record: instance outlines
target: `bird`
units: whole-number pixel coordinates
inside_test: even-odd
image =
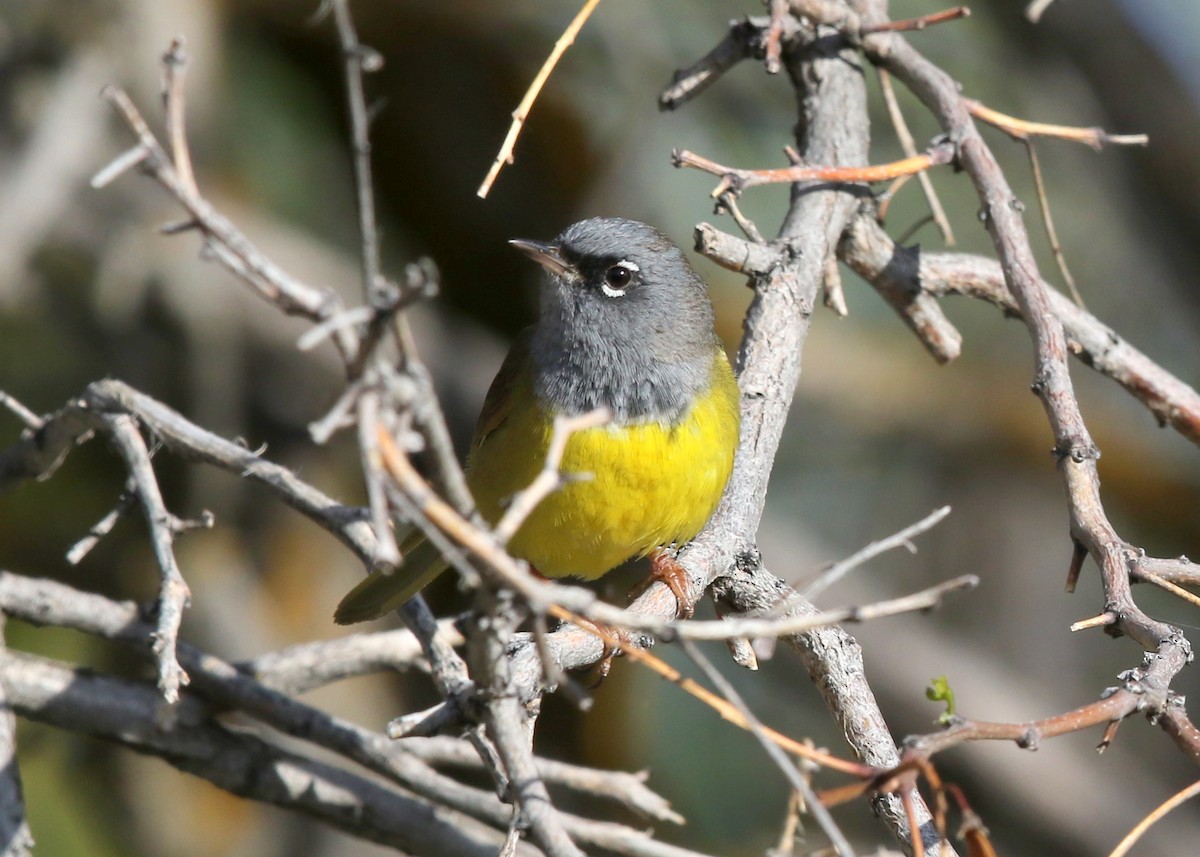
[[[650,555],[652,576],[663,580],[677,597],[678,615],[691,616],[683,569],[669,550],[695,538],[716,510],[732,471],[740,427],[739,390],[723,346],[714,329],[714,313],[706,284],[677,245],[652,226],[625,218],[597,217],[574,223],[549,242],[514,239],[508,243],[542,267],[539,318],[517,337],[489,388],[476,425],[466,465],[466,479],[483,519],[494,526],[513,496],[529,485],[545,466],[555,415],[576,416],[606,407],[612,416],[607,424],[572,433],[560,463],[565,485],[539,502],[507,544],[508,551],[545,577],[594,580],[628,560]],[[405,562],[394,571],[375,570],[341,600],[334,617],[338,625],[365,621],[395,610],[449,566],[416,533],[402,544]]]

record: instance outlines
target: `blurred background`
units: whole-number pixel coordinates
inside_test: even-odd
[[[120,82],[159,129],[160,57],[176,34],[187,38],[189,133],[201,191],[286,270],[309,282],[358,295],[357,246],[339,61],[330,21],[313,22],[316,0],[98,0],[0,4],[0,386],[38,413],[54,410],[96,378],[118,376],[224,436],[240,437],[347,503],[362,502],[352,438],[314,449],[306,433],[340,392],[333,355],[296,352],[303,324],[282,318],[199,253],[196,238],[155,233],[179,214],[158,187],[131,173],[99,193],[86,180],[131,143],[97,93],[106,82]],[[940,708],[923,697],[931,677],[947,674],[965,715],[992,720],[1032,720],[1090,702],[1141,656],[1133,644],[1067,628],[1103,608],[1090,562],[1074,597],[1062,592],[1071,551],[1049,429],[1030,387],[1032,361],[1024,327],[963,299],[945,306],[966,337],[962,359],[939,368],[870,289],[846,273],[849,318],[817,312],[793,415],[775,471],[760,541],[768,568],[793,581],[948,504],[954,514],[919,542],[919,552],[880,558],[822,597],[822,606],[872,602],[971,571],[983,585],[937,612],[858,626],[872,683],[896,736],[931,730]],[[653,222],[687,248],[694,223],[711,219],[711,176],[671,168],[670,149],[685,147],[732,166],[780,166],[796,115],[789,82],[746,62],[677,114],[658,113],[657,92],[722,38],[731,19],[764,11],[752,1],[603,3],[553,75],[488,200],[474,196],[526,86],[579,5],[573,0],[440,1],[358,0],[353,6],[362,39],[386,60],[373,78],[375,166],[387,272],[428,254],[443,272],[442,298],[417,310],[415,324],[461,447],[510,337],[533,318],[536,271],[504,244],[509,237],[545,239],[585,215],[622,215]],[[967,19],[913,35],[911,40],[987,105],[1022,118],[1150,134],[1150,148],[1095,151],[1048,140],[1037,144],[1062,242],[1088,308],[1187,383],[1200,383],[1200,113],[1200,6],[1163,1],[1056,2],[1034,28],[1011,0],[986,0]],[[25,722],[18,741],[33,831],[44,855],[374,855],[386,852],[288,814],[234,799],[157,761]],[[161,456],[156,461],[170,509],[183,517],[212,509],[217,528],[181,538],[178,555],[194,594],[184,637],[230,660],[337,633],[330,612],[361,571],[334,540],[236,478]],[[787,790],[752,740],[634,666],[619,662],[586,715],[553,698],[540,723],[539,750],[559,758],[652,772],[650,781],[689,819],[686,828],[659,831],[667,840],[726,855],[759,855],[779,837]],[[1035,754],[1002,744],[962,747],[937,759],[942,775],[963,785],[1003,854],[1103,855],[1156,804],[1197,777],[1162,733],[1134,719],[1102,757],[1096,732],[1046,741]],[[123,598],[152,598],[158,576],[142,524],[134,515],[73,569],[63,553],[115,504],[125,477],[111,452],[98,442],[78,451],[52,480],[0,497],[0,567]],[[1158,555],[1200,554],[1200,454],[1111,383],[1076,365],[1072,374],[1099,447],[1107,510],[1122,536]],[[757,675],[728,670],[764,721],[843,752],[841,740],[794,656],[782,650]],[[376,675],[312,694],[312,702],[371,727],[434,700],[425,680]],[[11,624],[9,645],[121,673],[145,674],[128,653],[74,633]],[[968,180],[945,169],[933,176],[963,250],[991,254]],[[1024,147],[986,131],[1025,207],[1045,278],[1062,284],[1041,230]],[[749,294],[740,278],[697,259],[711,283],[723,337],[734,352]],[[1200,812],[1187,805],[1149,833],[1136,854],[1187,855],[1200,839]],[[749,191],[743,209],[773,235],[788,193],[777,186]],[[898,194],[887,225],[897,236],[927,213],[915,182]],[[1194,630],[1195,610],[1142,587],[1139,602],[1154,615]],[[886,835],[859,804],[836,813],[865,852]],[[899,156],[871,71],[875,162]],[[900,92],[919,146],[937,132],[932,120]],[[944,3],[894,0],[894,19],[938,11]],[[450,580],[430,593],[439,611],[460,605]],[[18,420],[0,413],[0,446],[19,437]],[[939,235],[926,224],[913,240],[941,250]],[[1195,672],[1185,672],[1175,690],[1199,692]],[[604,585],[618,601],[632,577]]]

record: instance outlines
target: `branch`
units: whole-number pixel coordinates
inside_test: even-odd
[[[741,434],[734,471],[721,504],[704,531],[680,553],[679,561],[689,570],[691,595],[702,593],[710,582],[721,579],[714,592],[739,612],[764,614],[790,595],[790,589],[762,567],[753,541],[762,513],[767,483],[801,369],[802,348],[826,266],[858,204],[851,187],[836,186],[794,192],[771,260],[750,281],[755,294],[746,315],[745,332],[737,360],[742,413]],[[798,97],[799,113],[797,148],[804,162],[840,167],[868,163],[869,126],[865,91],[853,51],[799,34],[784,53]],[[787,639],[800,655],[855,752],[868,763],[886,768],[899,761],[895,744],[867,682],[858,645],[838,628],[825,628]],[[909,826],[904,811],[895,798],[881,798],[876,807],[897,838],[905,839]],[[640,610],[653,609],[665,615],[674,609],[674,600],[665,586],[654,585],[633,606]]]
[[[16,750],[16,736],[17,726],[12,699],[12,695],[7,683],[0,681],[0,854],[4,857],[28,857],[33,854],[34,840],[26,819],[23,789]],[[4,637],[5,617],[0,614],[0,665],[9,657]]]
[[[331,640],[298,644],[236,664],[237,668],[272,689],[291,695],[298,695],[343,679],[392,670],[427,669],[421,643],[409,629],[356,634]],[[449,645],[461,645],[463,641],[452,620],[441,620],[436,633]]]
[[[0,681],[8,693],[12,708],[22,716],[64,729],[104,739],[160,758],[231,793],[303,813],[354,835],[410,853],[435,857],[449,854],[494,857],[500,840],[496,833],[470,818],[444,808],[432,813],[428,804],[395,789],[297,753],[277,748],[243,730],[233,732],[220,725],[186,694],[171,725],[165,729],[160,717],[161,698],[149,685],[99,675],[11,650],[0,662]]]
[[[842,259],[873,286],[903,295],[923,295],[930,299],[957,294],[984,300],[1019,318],[1022,312],[1006,284],[1003,269],[996,261],[968,254],[915,252],[896,246],[868,213],[855,218],[841,246]],[[1200,445],[1200,393],[1158,365],[1083,308],[1046,286],[1051,311],[1065,329],[1069,352],[1091,368],[1116,381],[1153,413],[1162,425],[1170,425],[1191,442]]]
[[[187,729],[199,719],[195,708],[198,696],[208,700],[218,709],[241,711],[282,733],[318,746],[361,765],[427,800],[502,830],[508,825],[508,809],[492,794],[464,785],[439,774],[404,748],[404,742],[394,742],[278,693],[222,660],[181,642],[178,649],[179,659],[192,677],[190,692],[182,697],[171,728],[164,732],[159,718],[149,718],[157,735],[145,736],[135,729],[140,720],[134,717],[128,730],[119,728],[125,697],[114,697],[104,704],[115,709],[111,728],[100,711],[97,722],[89,719],[89,701],[67,696],[60,701],[70,716],[62,722],[13,704],[21,714],[70,729],[116,740],[147,752],[156,752],[156,740],[173,742],[171,729]],[[146,650],[154,629],[140,619],[135,604],[119,603],[48,580],[36,580],[0,571],[0,612],[36,625],[69,627]],[[647,834],[614,823],[597,822],[561,813],[564,829],[584,846],[610,849],[634,857],[701,857],[696,853],[657,842]],[[103,683],[118,680],[94,677],[101,693],[125,694],[139,706],[145,685],[119,681],[117,688]],[[8,660],[29,658],[10,652]],[[57,699],[63,696],[57,689],[49,691]],[[217,782],[237,794],[245,793]],[[0,662],[0,681],[6,678]]]
[[[1129,833],[1107,857],[1125,857],[1145,832],[1152,826],[1176,808],[1186,801],[1200,795],[1200,780],[1182,789],[1165,801],[1132,829]]]
[[[769,40],[775,35],[781,43],[791,39],[799,32],[799,25],[791,15],[779,17],[748,17],[732,23],[728,35],[711,51],[687,69],[676,71],[671,84],[659,95],[659,108],[665,111],[675,110],[700,94],[719,79],[724,73],[743,60],[749,58],[766,59]]]
[[[948,140],[933,144],[925,153],[886,164],[866,166],[812,166],[801,164],[785,168],[753,170],[728,167],[686,150],[677,150],[671,154],[674,166],[698,169],[721,177],[721,181],[710,195],[715,198],[727,193],[738,194],[747,188],[770,183],[817,182],[846,183],[874,183],[920,173],[935,166],[950,164],[955,158],[955,147]]]
[[[748,725],[751,732],[767,755],[783,774],[797,794],[802,796],[804,803],[822,830],[829,838],[837,854],[847,857],[853,857],[854,851],[827,809],[817,798],[808,780],[776,744],[769,739],[762,724],[752,712],[732,685],[699,650],[695,645],[685,640],[682,644],[683,651],[701,670],[708,679],[739,712]]]
[[[1055,452],[1067,493],[1071,540],[1086,548],[1100,568],[1106,607],[1114,614],[1111,629],[1127,635],[1150,652],[1144,672],[1152,679],[1151,708],[1160,711],[1169,704],[1168,690],[1171,680],[1192,657],[1190,644],[1176,628],[1147,616],[1135,603],[1130,592],[1130,569],[1140,553],[1119,536],[1103,511],[1096,461],[1100,453],[1090,437],[1075,396],[1067,366],[1068,342],[1049,291],[1041,281],[1016,200],[996,160],[980,136],[955,82],[894,33],[867,36],[862,43],[871,60],[884,66],[907,85],[937,118],[946,134],[958,142],[959,158],[983,205],[984,221],[993,241],[1006,282],[1031,336],[1035,361],[1033,389],[1042,402],[1055,442]],[[870,23],[887,19],[882,0],[852,0],[852,6]]]
[[[649,772],[630,773],[623,771],[600,770],[545,758],[536,758],[538,774],[548,785],[556,786],[593,798],[616,802],[648,819],[680,825],[685,824],[685,819],[671,808],[667,800],[646,786]],[[478,753],[464,740],[442,736],[437,737],[405,739],[405,749],[433,766],[443,765],[476,770],[483,770]]]
[[[1144,134],[1114,135],[1098,127],[1087,127],[1067,126],[1035,122],[1014,117],[988,107],[975,99],[963,98],[962,104],[972,116],[1003,131],[1017,141],[1028,142],[1035,136],[1045,136],[1083,144],[1099,151],[1107,145],[1149,146],[1149,137]]]
[[[45,479],[52,475],[72,449],[89,439],[95,428],[107,426],[99,415],[127,415],[137,420],[168,450],[188,460],[201,461],[263,485],[279,499],[306,516],[341,540],[368,568],[375,565],[376,544],[362,509],[344,506],[294,475],[291,471],[238,444],[229,441],[194,424],[169,407],[119,381],[111,379],[91,383],[80,397],[49,417],[37,432],[26,432],[18,443],[0,452],[0,492],[12,488],[19,480]]]
[[[513,496],[504,514],[493,529],[493,535],[500,544],[507,544],[525,520],[548,495],[562,488],[567,482],[590,477],[586,474],[571,474],[570,479],[560,471],[560,466],[569,440],[574,433],[605,425],[612,421],[612,411],[607,408],[601,408],[573,417],[561,415],[554,416],[551,435],[543,467],[531,483]]]
[[[880,69],[878,74],[885,105],[904,154],[909,158],[915,157],[917,153],[916,144],[898,103],[890,77],[885,70]],[[955,241],[953,231],[940,200],[936,193],[928,172],[921,172],[916,175],[926,199],[934,222],[938,228],[946,245],[954,245]]]
[[[118,87],[108,86],[102,92],[134,133],[138,144],[96,174],[91,181],[92,188],[102,188],[133,166],[151,177],[182,205],[190,217],[186,227],[198,229],[215,256],[225,267],[249,285],[258,294],[288,314],[299,315],[317,323],[341,312],[341,302],[332,291],[315,289],[289,276],[256,248],[245,236],[195,191],[181,176],[126,93]],[[344,332],[338,340],[344,351],[350,345]]]
[[[880,32],[920,31],[929,26],[969,17],[971,13],[969,7],[960,6],[912,19],[897,21],[887,21],[861,27],[859,33],[863,35]]]
[[[183,578],[174,555],[173,544],[175,534],[180,528],[175,517],[167,511],[151,464],[149,451],[132,418],[125,414],[104,416],[104,420],[113,441],[125,462],[143,509],[155,554],[162,576],[157,605],[157,626],[151,637],[158,670],[158,685],[168,705],[178,702],[180,688],[190,680],[176,658],[178,634],[183,612],[190,599],[190,591]]]
[[[477,192],[479,198],[486,198],[499,172],[506,163],[512,163],[515,144],[531,109],[542,88],[559,60],[574,40],[598,4],[600,0],[585,0],[584,4],[556,42],[550,54],[545,61],[513,114],[513,121],[497,155]]]

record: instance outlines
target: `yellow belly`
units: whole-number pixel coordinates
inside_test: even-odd
[[[573,482],[542,501],[511,540],[509,550],[548,576],[598,577],[629,558],[644,555],[659,546],[690,540],[701,530],[717,506],[731,471],[738,437],[739,414],[736,384],[723,353],[714,362],[714,386],[674,426],[651,423],[613,425],[577,432],[569,439],[561,468],[566,473],[592,473],[589,481]],[[543,467],[550,438],[552,418],[527,388],[513,393],[530,399],[526,406],[514,406],[506,420],[471,452],[467,478],[484,517],[494,523],[502,515],[506,500],[529,484]]]

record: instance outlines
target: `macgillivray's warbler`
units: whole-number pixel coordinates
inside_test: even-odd
[[[651,554],[654,573],[675,592],[682,615],[692,613],[680,567],[663,548],[695,538],[715,510],[732,469],[739,428],[739,391],[722,345],[714,331],[714,314],[705,283],[678,247],[652,226],[623,218],[593,218],[574,224],[549,243],[515,240],[509,242],[544,268],[539,320],[517,338],[489,389],[477,423],[466,469],[468,483],[484,520],[498,522],[509,499],[530,484],[544,466],[556,414],[577,415],[606,406],[614,416],[609,424],[572,433],[560,466],[563,473],[590,473],[591,479],[570,482],[541,501],[511,539],[507,549],[546,576],[595,579],[629,559]],[[375,571],[343,598],[335,613],[335,622],[349,624],[378,617],[402,605],[448,566],[419,535],[405,544],[404,566],[390,573]]]

